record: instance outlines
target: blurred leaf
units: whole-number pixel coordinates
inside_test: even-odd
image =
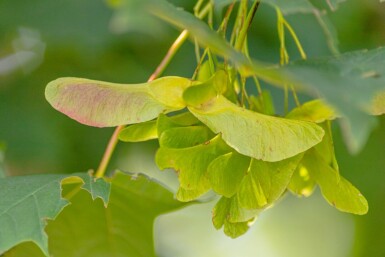
[[[226,197],[230,197],[234,195],[237,191],[239,187],[242,180],[247,173],[249,168],[250,162],[250,158],[239,154],[235,152],[233,152],[220,156],[211,162],[208,168],[207,175],[210,182],[211,188],[217,193]]]
[[[94,199],[98,197],[108,202],[109,190],[109,184],[102,179],[95,180],[86,173],[80,173],[71,175],[37,175],[31,176],[9,177],[0,179],[1,196],[0,201],[0,238],[0,254],[7,250],[20,243],[26,241],[32,241],[48,256],[48,244],[47,235],[44,230],[48,219],[55,219],[58,215],[69,202],[61,197],[61,183],[84,183],[82,187],[90,192]]]
[[[209,141],[195,146],[180,149],[174,148],[160,147],[156,154],[156,162],[159,168],[162,170],[166,168],[173,168],[178,172],[180,184],[180,187],[184,189],[183,193],[188,193],[188,190],[197,190],[191,193],[191,198],[188,194],[179,194],[178,200],[185,201],[189,201],[195,199],[197,195],[201,195],[207,192],[210,188],[210,184],[206,176],[207,168],[212,161],[219,156],[231,151],[231,149],[224,143],[219,135]],[[185,197],[180,198],[183,195]]]
[[[215,53],[222,55],[232,61],[244,74],[255,73],[259,74],[262,77],[271,77],[283,79],[280,73],[278,73],[274,70],[265,68],[266,65],[260,62],[256,61],[252,63],[240,52],[237,51],[219,35],[211,29],[208,25],[191,14],[176,7],[164,0],[149,0],[145,1],[133,0],[143,9],[137,11],[146,11],[163,20],[177,27],[188,30],[190,34],[196,38],[198,42],[207,47]]]
[[[160,112],[183,109],[185,105],[182,98],[182,91],[192,83],[188,79],[177,77],[164,77],[148,83],[128,85],[111,83],[78,78],[60,78],[49,83],[46,88],[45,95],[50,104],[56,109],[81,123],[92,126],[101,127],[115,126],[143,122],[156,118]]]
[[[321,190],[324,197],[328,202],[340,211],[361,215],[368,213],[368,203],[364,196],[347,180],[338,174],[338,172],[332,168],[314,151],[310,151],[303,157],[303,164],[309,172],[311,177],[314,177]]]
[[[324,33],[329,47],[333,54],[338,54],[338,38],[334,27],[326,13],[318,9],[308,0],[293,0],[289,1],[283,0],[267,0],[262,2],[264,2],[274,7],[279,9],[284,15],[298,14],[302,14],[306,13],[314,15],[316,19]]]
[[[99,201],[94,201],[82,190],[71,199],[71,205],[65,208],[62,212],[54,221],[50,221],[46,229],[49,236],[49,247],[51,255],[59,257],[80,256],[84,257],[105,256],[155,256],[153,242],[153,221],[159,215],[179,208],[185,205],[174,200],[172,193],[157,183],[142,175],[127,175],[117,172],[111,180],[111,193],[109,205],[106,209]],[[30,256],[28,250],[16,247],[10,251],[9,256]]]
[[[154,120],[153,121],[149,121],[137,124],[134,124],[127,127],[122,130],[119,134],[119,140],[126,142],[140,142],[158,138],[157,129],[157,122],[158,121]]]
[[[223,97],[218,98],[199,109],[190,107],[189,110],[215,133],[221,133],[223,140],[241,154],[260,160],[269,161],[279,161],[291,157],[307,150],[321,141],[324,133],[320,127],[313,123],[302,121],[292,120],[264,115],[259,113],[253,112],[237,106]]]
[[[278,7],[284,15],[287,15],[299,13],[311,13],[315,9],[313,5],[307,0],[293,0],[289,1],[283,0],[263,0],[262,2],[270,5],[274,7]]]
[[[249,172],[242,181],[238,193],[240,206],[247,209],[261,209],[274,202],[284,193],[297,166],[303,155],[301,154],[291,158],[276,162],[265,162],[252,159],[249,170]]]
[[[199,42],[206,46],[209,46],[212,51],[222,54],[228,57],[237,63],[245,64],[249,63],[245,56],[238,52],[229,44],[209,27],[207,24],[197,18],[193,15],[183,10],[177,8],[164,0],[151,0],[143,1],[135,0],[138,2],[142,2],[145,9],[146,10],[157,17],[175,26],[183,29],[187,29]]]
[[[336,11],[338,7],[339,4],[344,2],[347,0],[325,0],[329,6],[332,11]]]
[[[313,100],[305,103],[300,106],[295,108],[286,115],[286,118],[302,120],[318,123],[321,123],[327,120],[331,120],[335,119],[337,115],[334,110],[320,99],[316,99],[318,100]]]
[[[381,91],[383,92],[380,92],[374,97],[371,108],[371,114],[376,115],[381,115],[385,113],[385,91]]]
[[[5,150],[5,146],[1,141],[0,144],[0,179],[6,177],[6,173],[4,165],[4,161],[5,153],[4,155]]]
[[[371,128],[376,124],[374,118],[368,115],[365,110],[370,109],[370,104],[377,93],[384,89],[385,79],[381,74],[385,74],[385,69],[383,64],[385,59],[385,48],[379,48],[369,51],[358,51],[344,54],[333,57],[319,58],[320,59],[293,62],[287,66],[280,68],[283,72],[287,71],[295,75],[294,84],[302,86],[311,92],[315,95],[320,94],[325,100],[329,104],[340,114],[347,119],[342,121],[346,142],[351,152],[357,152],[363,145],[366,141]]]
[[[109,1],[112,8],[116,10],[110,22],[110,27],[113,32],[118,33],[128,33],[137,32],[151,36],[156,37],[162,36],[165,31],[165,26],[161,23],[154,17],[152,15],[137,11],[138,9],[138,5],[135,1],[129,0],[119,0],[119,3]]]

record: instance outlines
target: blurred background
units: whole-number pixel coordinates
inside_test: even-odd
[[[113,129],[106,128],[102,129],[84,126],[55,111],[44,99],[44,88],[48,82],[59,77],[72,76],[122,83],[136,83],[146,81],[163,57],[171,43],[178,35],[178,31],[160,22],[147,21],[138,16],[123,24],[111,8],[112,2],[85,0],[42,0],[22,1],[0,0],[0,149],[5,148],[4,164],[7,175],[42,173],[72,173],[96,168]],[[342,174],[358,188],[368,199],[370,207],[369,213],[363,217],[341,213],[329,206],[318,192],[306,199],[299,199],[290,195],[285,196],[277,206],[263,213],[246,235],[234,240],[225,237],[221,231],[216,231],[211,224],[211,213],[212,203],[190,206],[183,210],[162,216],[156,221],[155,232],[157,254],[163,257],[204,256],[313,257],[334,256],[385,257],[385,116],[378,117],[378,125],[372,134],[365,148],[356,156],[349,155],[343,142],[338,126],[334,127],[336,152]],[[351,0],[341,3],[337,11],[331,12],[322,1],[314,0],[314,4],[327,10],[338,35],[340,52],[344,52],[366,48],[370,49],[385,45],[385,3],[380,4],[378,0]],[[157,147],[155,142],[136,144],[119,144],[110,166],[111,171],[117,168],[127,171],[145,173],[158,179],[171,188],[176,189],[176,180],[172,171],[159,172],[152,160]],[[262,4],[258,11],[249,34],[251,56],[257,59],[277,63],[279,58],[275,11],[267,5]],[[326,40],[313,14],[295,14],[287,18],[296,31],[309,57],[331,55]],[[186,42],[166,70],[165,75],[173,75],[191,77],[196,65],[193,43]],[[195,1],[173,0],[174,4],[191,11]],[[276,102],[281,107],[282,91],[270,87]],[[293,49],[293,42],[288,42],[291,56],[293,60],[299,57]]]

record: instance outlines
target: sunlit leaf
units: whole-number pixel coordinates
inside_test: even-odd
[[[189,110],[200,120],[216,133],[221,133],[223,140],[241,154],[260,160],[269,161],[279,161],[293,156],[305,151],[320,142],[324,134],[323,129],[313,123],[302,121],[292,120],[265,115],[247,110],[243,108],[239,107],[222,97],[221,96],[199,109],[190,107]]]
[[[297,166],[303,155],[301,154],[294,157],[277,162],[271,163],[252,159],[249,170],[249,172],[242,181],[238,193],[239,200],[241,207],[249,209],[256,209],[263,208],[277,200],[283,193],[286,189]]]
[[[326,123],[321,123],[320,125],[324,130],[325,131],[325,135],[321,143],[320,143],[314,147],[314,151],[318,152],[320,158],[321,158],[329,165],[335,166],[336,171],[338,171],[338,165],[336,162],[335,152],[334,148],[333,137],[331,129],[331,123],[329,122],[324,122]]]
[[[192,83],[188,79],[177,77],[164,77],[148,83],[127,85],[77,78],[60,78],[49,83],[46,88],[45,94],[48,101],[54,108],[81,123],[92,126],[101,127],[116,126],[121,125],[138,123],[154,119],[161,113],[169,111],[183,109],[185,106],[182,96],[183,91]]]
[[[226,220],[225,219],[224,226],[224,233],[230,237],[232,238],[236,238],[244,234],[248,231],[249,227],[248,222],[244,222],[232,223]]]
[[[51,256],[61,257],[78,256],[86,257],[103,256],[155,256],[153,242],[153,227],[154,219],[159,215],[181,207],[185,205],[173,199],[173,194],[157,183],[142,175],[128,175],[117,172],[111,180],[111,192],[109,205],[106,209],[100,201],[93,201],[86,192],[82,190],[70,199],[71,204],[60,213],[54,221],[50,221],[46,229],[49,239],[49,248]],[[6,256],[21,256],[36,257],[23,247],[15,247]]]
[[[234,195],[237,191],[243,178],[247,173],[249,168],[250,162],[250,157],[247,157],[234,152],[232,152],[227,154],[220,156],[211,162],[208,168],[207,176],[208,176],[211,186],[215,192],[226,197],[230,197]]]
[[[54,175],[54,174],[11,177],[0,179],[0,254],[18,244],[27,241],[32,241],[42,250],[44,254],[48,255],[48,240],[47,235],[44,230],[48,220],[54,219],[58,215],[69,202],[62,198],[61,193],[62,183],[66,184],[71,183],[83,183],[83,188],[89,191],[94,199],[98,197],[108,202],[109,194],[109,184],[102,179],[95,180],[86,173],[81,173],[72,175]]]
[[[333,108],[332,108],[323,101],[320,99],[316,99],[318,100],[313,100],[305,103],[300,106],[295,108],[286,115],[286,118],[302,120],[318,123],[324,122],[326,120],[331,120],[335,119],[337,115],[334,110]]]
[[[198,190],[199,194],[194,192],[194,195],[201,195],[207,192],[210,188],[210,184],[206,176],[208,165],[217,157],[231,151],[227,145],[222,140],[220,136],[216,136],[216,137],[202,144],[195,146],[180,149],[174,148],[160,147],[156,154],[156,163],[160,169],[172,168],[178,172],[180,184],[180,187],[186,190]],[[179,200],[188,201],[185,199],[178,198]]]
[[[297,168],[292,177],[290,183],[288,187],[294,194],[307,197],[311,195],[314,190],[316,185],[316,181],[314,175],[311,175],[307,167],[302,163],[300,163]],[[325,135],[321,143],[317,144],[314,148],[310,150],[316,152],[319,158],[323,160],[325,164],[329,165],[335,169],[336,173],[337,179],[339,179],[338,164],[336,160],[330,122],[329,121],[319,124],[325,131]]]
[[[328,202],[340,211],[362,215],[367,213],[368,209],[368,205],[367,201],[357,188],[354,187],[351,183],[341,176],[335,170],[325,163],[325,162],[315,151],[310,151],[303,157],[303,164],[320,187],[323,195]]]
[[[316,183],[313,177],[311,177],[309,171],[300,163],[295,171],[292,176],[290,182],[288,186],[288,189],[293,193],[299,196],[302,196],[307,197],[311,195],[315,189]]]
[[[215,228],[218,229],[224,227],[224,233],[230,237],[235,238],[242,235],[247,232],[249,226],[249,222],[253,221],[259,213],[259,210],[246,210],[240,207],[238,199],[235,195],[234,197],[230,198],[223,197],[218,201],[213,210],[213,216],[212,220]]]
[[[374,98],[372,103],[371,110],[370,109],[371,114],[376,115],[381,115],[385,113],[385,91],[378,93],[377,94]]]
[[[226,91],[227,87],[228,80],[227,75],[223,70],[220,70],[214,74],[210,79],[202,83],[197,84],[190,87],[185,90],[183,94],[183,98],[187,105],[196,106],[202,105],[210,100],[215,97],[222,94]]]

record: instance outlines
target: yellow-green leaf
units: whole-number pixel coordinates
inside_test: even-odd
[[[385,113],[385,91],[383,91],[376,94],[373,100],[372,105],[370,110],[371,114],[376,115],[381,115]]]
[[[46,88],[45,93],[46,99],[54,108],[81,123],[92,126],[101,127],[108,127],[121,125],[138,123],[151,120],[155,118],[161,113],[176,110],[183,109],[185,106],[182,96],[183,91],[192,83],[189,79],[178,77],[164,77],[147,83],[139,84],[119,84],[86,79],[85,78],[60,78],[49,83]]]
[[[223,197],[218,201],[213,210],[213,217],[212,219],[214,227],[217,229],[224,227],[224,233],[230,237],[235,238],[247,232],[250,222],[256,219],[257,216],[260,212],[260,210],[247,210],[241,207],[240,206],[237,196],[234,196],[230,198]]]
[[[251,162],[248,175],[242,180],[238,193],[239,200],[241,207],[249,209],[258,209],[266,207],[274,202],[284,193],[297,166],[303,155],[299,154],[297,156],[277,162],[271,163],[252,159]]]
[[[297,168],[293,174],[289,184],[288,189],[294,194],[301,196],[307,197],[311,195],[315,189],[316,183],[313,177],[311,177],[309,171],[300,163]]]
[[[219,135],[202,144],[195,146],[184,148],[174,148],[160,147],[156,154],[156,163],[160,169],[171,168],[175,169],[179,175],[180,187],[186,190],[197,190],[200,192],[195,194],[195,195],[199,196],[207,192],[210,188],[210,184],[206,176],[207,168],[212,161],[219,156],[231,151],[231,149],[224,143]],[[184,200],[179,198],[177,199]]]
[[[231,197],[236,193],[243,178],[247,174],[250,163],[250,158],[239,154],[235,152],[232,152],[227,154],[220,156],[211,162],[208,168],[207,176],[208,176],[211,186],[215,192],[226,197]]]
[[[221,96],[199,108],[188,107],[189,109],[199,120],[205,124],[215,133],[221,133],[223,140],[238,152],[244,155],[260,160],[274,162],[289,158],[303,152],[321,142],[324,132],[322,128],[315,124],[310,122],[280,118],[261,114],[237,106]]]
[[[368,205],[367,201],[357,188],[354,187],[351,183],[341,176],[335,170],[325,163],[325,161],[314,151],[310,151],[303,157],[303,164],[320,187],[323,195],[328,202],[340,211],[361,215],[368,213]]]
[[[322,100],[321,99],[318,99],[307,102],[300,106],[295,108],[290,112],[286,115],[286,118],[302,120],[318,123],[321,123],[327,120],[331,120],[336,119],[337,115],[334,109],[328,105]]]

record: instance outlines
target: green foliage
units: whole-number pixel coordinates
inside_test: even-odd
[[[0,179],[1,196],[0,201],[0,224],[2,228],[0,231],[0,252],[3,252],[22,242],[29,241],[36,243],[46,256],[48,253],[48,239],[44,229],[46,226],[47,220],[56,218],[63,208],[69,204],[67,200],[63,199],[61,195],[61,188],[63,183],[80,184],[83,189],[88,190],[94,200],[97,196],[102,199],[107,203],[109,195],[109,184],[102,179],[95,180],[86,173],[82,174],[66,175],[56,175],[52,174],[31,176],[9,177]]]
[[[378,93],[373,100],[373,102],[371,108],[371,113],[374,115],[381,115],[385,113],[385,92],[381,91],[383,92]]]
[[[332,205],[341,211],[362,215],[368,213],[368,205],[367,201],[359,191],[349,182],[338,174],[338,172],[327,164],[318,153],[314,151],[311,151],[306,154],[302,163],[309,172],[310,177],[313,177],[321,189],[322,193],[327,201]]]
[[[334,109],[329,106],[319,99],[316,99],[318,100],[309,101],[298,107],[293,109],[290,113],[286,115],[286,118],[302,120],[308,121],[310,122],[321,123],[327,120],[333,120],[336,118],[337,114],[336,114]]]
[[[121,84],[71,77],[56,79],[46,86],[45,97],[54,108],[80,123],[96,127],[128,126],[120,131],[118,138],[125,142],[139,142],[156,139],[160,145],[154,159],[160,170],[171,168],[178,174],[179,186],[175,201],[172,194],[155,182],[141,175],[127,175],[117,172],[112,179],[96,178],[87,173],[68,175],[46,175],[0,178],[0,253],[8,251],[4,256],[23,255],[30,251],[30,245],[19,243],[34,242],[46,256],[73,256],[80,253],[74,245],[84,245],[82,256],[154,256],[152,231],[154,219],[161,214],[184,206],[186,202],[194,201],[212,190],[220,197],[213,210],[213,226],[233,238],[244,234],[260,213],[275,204],[287,190],[299,196],[310,196],[318,184],[326,201],[341,211],[362,215],[368,212],[368,203],[359,191],[339,173],[331,129],[331,121],[336,119],[341,122],[346,142],[352,153],[362,148],[376,120],[368,114],[384,114],[384,62],[385,48],[341,54],[322,58],[307,59],[298,38],[284,16],[298,12],[314,14],[323,29],[332,52],[337,53],[336,38],[327,18],[307,0],[286,1],[276,0],[263,1],[276,9],[280,44],[280,66],[261,62],[251,58],[248,48],[247,31],[258,7],[258,0],[250,7],[247,1],[240,1],[229,41],[226,37],[227,27],[235,1],[213,1],[229,8],[216,32],[212,20],[213,7],[210,2],[203,8],[200,0],[194,9],[194,15],[179,9],[163,0],[110,2],[120,15],[135,14],[131,19],[143,22],[156,17],[187,31],[195,40],[198,65],[192,79],[183,77],[164,77],[142,84]],[[289,102],[289,90],[298,106],[289,112],[287,103],[284,117],[277,115],[271,94],[259,84],[259,80],[285,89],[285,103]],[[289,32],[303,60],[290,62],[285,43],[285,28]],[[184,40],[179,37],[153,77],[157,76]],[[301,104],[298,99],[297,91],[318,98]],[[249,78],[253,79],[259,95],[251,95],[246,85]],[[112,151],[109,145],[103,160],[109,160]],[[330,1],[330,7],[334,10],[340,1]],[[103,168],[98,170],[97,177],[105,175]],[[209,14],[209,27],[202,19]],[[198,43],[205,49],[202,55]]]
[[[366,210],[356,206],[341,207],[340,200],[352,196],[345,192],[352,186],[348,183],[337,190],[338,195],[330,195],[330,188],[339,187],[338,183],[329,177],[321,182],[316,169],[312,171],[308,168],[307,158],[301,161],[303,154],[322,153],[320,170],[334,171],[339,182],[339,173],[329,126],[315,124],[335,119],[338,113],[348,118],[350,130],[346,132],[351,148],[356,150],[362,145],[369,127],[362,129],[362,122],[371,119],[363,110],[365,101],[371,100],[380,87],[380,82],[363,75],[375,67],[382,48],[373,52],[348,54],[316,60],[300,61],[281,67],[272,69],[262,63],[250,60],[232,47],[197,18],[162,1],[147,1],[142,3],[136,2],[138,7],[173,24],[187,29],[204,45],[235,64],[241,77],[255,75],[267,81],[287,88],[288,84],[311,94],[321,94],[337,111],[320,100],[314,100],[294,109],[284,118],[271,116],[275,110],[268,93],[252,98],[242,91],[241,96],[247,100],[250,110],[236,99],[234,103],[226,98],[225,93],[230,91],[239,92],[237,74],[227,66],[221,66],[209,56],[198,75],[200,82],[176,77],[161,79],[145,84],[131,86],[122,106],[117,100],[127,86],[92,81],[95,93],[76,98],[79,83],[68,78],[63,86],[59,85],[64,91],[53,94],[58,99],[65,98],[67,88],[75,87],[74,94],[69,96],[60,109],[48,92],[48,99],[54,107],[67,114],[73,112],[71,102],[85,102],[91,113],[81,113],[82,120],[92,120],[96,124],[105,123],[118,125],[145,122],[127,127],[118,135],[121,140],[131,142],[143,141],[157,138],[160,146],[155,158],[159,169],[173,168],[178,174],[180,186],[176,196],[179,201],[193,201],[212,189],[223,196],[214,210],[214,223],[217,228],[224,226],[224,232],[234,238],[247,231],[247,222],[255,218],[258,213],[278,200],[287,188],[296,194],[308,196],[313,192],[315,183],[319,184],[327,200],[343,211],[362,214]],[[106,88],[113,95],[115,115],[118,119],[136,114],[136,120],[122,120],[117,123],[105,122],[104,117],[112,118],[104,113],[105,105],[95,101],[94,94],[102,97],[101,101],[107,101],[112,97],[98,93],[99,87]],[[314,9],[308,1],[290,5],[285,5],[269,2],[275,7],[288,13],[304,8],[308,11]],[[131,89],[151,96],[144,99],[139,106],[131,106],[129,100],[133,98]],[[160,113],[180,109],[186,106],[188,111],[175,116],[167,116]],[[363,79],[370,83],[363,96],[359,85]],[[47,92],[58,86],[57,81],[47,85]],[[353,79],[351,73],[358,68],[363,71]],[[348,88],[352,94],[339,101]],[[365,61],[364,67],[356,67],[357,61]],[[144,108],[155,104],[162,108]],[[213,66],[217,66],[217,72],[213,72]]]
[[[175,201],[171,193],[156,182],[142,175],[128,175],[118,172],[109,181],[107,185],[111,184],[111,191],[107,208],[99,201],[94,201],[87,192],[81,190],[69,199],[71,205],[67,206],[53,221],[49,221],[46,229],[49,239],[49,253],[54,256],[73,256],[80,255],[85,257],[90,256],[155,256],[153,244],[153,222],[158,215],[182,207],[182,203]],[[42,254],[32,255],[28,245],[20,245],[7,252],[4,256],[42,256]],[[71,189],[64,186],[64,192]]]
[[[228,198],[232,197],[238,190],[241,182],[248,172],[250,164],[250,158],[239,154],[236,152],[230,152],[230,153],[222,155],[217,158],[211,162],[207,169],[207,175],[209,180],[212,187],[215,192]]]

